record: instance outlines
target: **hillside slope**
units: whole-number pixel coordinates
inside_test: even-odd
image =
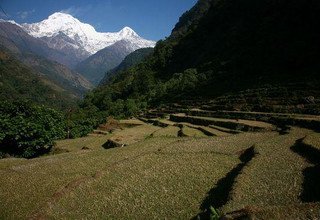
[[[124,71],[137,64],[141,62],[148,56],[153,52],[153,48],[143,48],[135,51],[126,56],[124,59],[118,66],[111,70],[107,72],[102,80],[101,79],[100,85],[102,85],[104,84],[120,71]]]
[[[39,39],[34,38],[25,33],[19,26],[6,22],[0,22],[0,45],[5,48],[17,59],[32,69],[36,73],[44,75],[51,84],[56,84],[68,93],[74,97],[80,98],[90,89],[93,87],[91,83],[86,80],[83,76],[71,70],[62,64],[56,62],[54,57],[59,57],[64,60],[64,55],[59,52],[48,47],[44,42]]]
[[[73,96],[62,88],[59,85],[55,84],[43,75],[31,69],[17,60],[9,53],[5,49],[0,49],[0,101],[8,101],[25,100],[33,102],[39,104],[57,108],[61,109],[65,109],[69,106],[75,105],[75,100]]]
[[[96,104],[94,100],[100,100],[106,96],[111,96],[114,100],[132,98],[138,102],[145,101],[157,105],[162,102],[169,102],[186,99],[213,99],[218,96],[251,89],[268,88],[286,87],[290,85],[293,90],[293,99],[303,100],[307,97],[317,97],[319,93],[319,78],[320,65],[316,60],[320,55],[319,31],[318,26],[320,18],[320,3],[316,1],[295,0],[290,2],[283,0],[278,1],[266,0],[257,2],[253,0],[242,0],[238,1],[224,0],[217,1],[209,0],[201,0],[190,10],[182,16],[168,39],[158,42],[152,55],[145,61],[114,77],[113,81],[97,90],[96,97],[91,101]],[[285,100],[281,95],[277,98]]]
[[[107,71],[108,71],[118,66],[122,62],[125,57],[141,47],[137,44],[127,40],[121,40],[99,51],[83,61],[77,65],[76,70],[93,83],[93,84],[98,85],[105,75]]]
[[[0,44],[15,52],[33,53],[51,60],[53,60],[68,66],[75,66],[79,61],[77,55],[73,52],[69,50],[64,51],[51,48],[48,45],[44,40],[37,38],[31,36],[27,33],[20,27],[17,25],[7,22],[0,21]],[[57,42],[52,42],[58,46]],[[82,60],[85,58],[81,56]],[[54,39],[51,40],[54,41]]]

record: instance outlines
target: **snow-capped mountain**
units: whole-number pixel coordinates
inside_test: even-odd
[[[22,24],[21,27],[29,34],[34,37],[44,39],[48,43],[49,47],[60,50],[66,47],[73,47],[73,49],[80,50],[84,53],[87,52],[91,55],[121,40],[127,40],[134,43],[136,49],[155,46],[155,42],[153,41],[146,40],[141,37],[129,27],[125,27],[118,32],[112,33],[101,33],[96,31],[93,26],[81,22],[76,18],[68,14],[60,12],[56,12],[48,17],[49,18],[38,23],[28,24]],[[60,41],[61,37],[64,39]],[[66,37],[70,38],[69,41]]]

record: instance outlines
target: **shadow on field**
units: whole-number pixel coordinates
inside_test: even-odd
[[[235,180],[242,170],[252,159],[255,155],[255,152],[254,147],[250,147],[241,154],[239,158],[242,162],[239,164],[234,168],[223,178],[218,181],[215,187],[210,190],[207,194],[207,196],[203,201],[200,207],[200,209],[203,211],[196,216],[192,218],[194,219],[210,219],[210,207],[215,207],[213,208],[218,209],[220,208],[227,203],[228,199],[229,199],[229,195],[232,189],[233,183],[234,185]]]
[[[291,150],[308,160],[308,161],[314,165],[313,167],[308,167],[303,170],[304,181],[302,187],[303,187],[303,191],[300,196],[301,201],[306,202],[316,202],[320,201],[320,151],[317,149],[311,146],[304,143],[303,142],[303,138],[296,141],[295,145],[291,147]]]

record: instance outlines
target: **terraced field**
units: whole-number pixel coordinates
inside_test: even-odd
[[[53,154],[30,160],[13,158],[0,160],[0,219],[177,219],[208,218],[210,214],[210,207],[213,207],[228,219],[254,218],[259,219],[320,219],[320,135],[315,130],[293,126],[288,128],[284,135],[277,126],[268,121],[224,118],[205,115],[173,114],[160,112],[141,116],[141,120],[135,119],[121,121],[117,129],[108,132],[97,129],[95,133],[80,139],[58,141]]]

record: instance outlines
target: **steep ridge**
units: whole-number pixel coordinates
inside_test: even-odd
[[[141,62],[148,56],[153,52],[153,48],[142,48],[137,50],[136,50],[125,57],[121,63],[116,67],[115,68],[110,70],[105,74],[104,78],[100,81],[100,85],[102,85],[106,83],[110,78],[116,74],[121,71],[125,71],[126,70],[132,66]]]
[[[75,105],[74,95],[67,91],[47,78],[46,76],[34,71],[14,58],[6,49],[0,48],[0,83],[0,101],[15,101],[20,99],[30,101],[35,103],[58,108],[65,109],[69,106]]]
[[[88,58],[77,65],[76,70],[79,72],[92,82],[93,84],[98,85],[103,78],[106,72],[118,66],[124,59],[128,55],[136,50],[140,48],[141,45],[139,45],[128,40],[121,40],[101,50]]]
[[[276,1],[264,0],[258,3],[252,0],[243,0],[235,2],[230,0],[222,0],[218,1],[202,0],[182,17],[173,32],[172,36],[165,40],[158,42],[152,55],[142,64],[137,65],[124,73],[116,75],[111,83],[99,89],[98,97],[104,89],[113,95],[114,100],[121,99],[133,98],[139,101],[147,101],[152,104],[157,105],[162,102],[169,102],[186,99],[192,100],[199,99],[209,99],[232,92],[236,93],[254,89],[259,93],[259,88],[263,88],[268,91],[290,86],[294,95],[278,94],[278,98],[289,105],[297,100],[303,100],[307,97],[316,97],[319,86],[319,73],[320,66],[314,57],[319,57],[320,45],[318,41],[320,34],[317,27],[320,13],[320,5],[317,1],[306,2],[302,0],[295,0],[289,4],[286,0]],[[278,104],[270,101],[265,108],[273,109]],[[297,105],[301,106],[304,103],[299,101]],[[244,98],[250,94],[243,93]],[[112,88],[117,88],[114,92]]]

